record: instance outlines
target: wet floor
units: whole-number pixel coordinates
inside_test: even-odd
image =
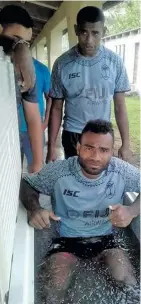
[[[125,231],[119,230],[117,236],[121,246],[124,244],[124,249],[127,253],[134,267],[137,280],[137,285],[133,288],[127,288],[121,284],[116,282],[110,278],[106,270],[100,268],[98,271],[95,264],[88,260],[82,260],[77,270],[76,275],[67,294],[65,299],[64,304],[88,304],[92,303],[97,304],[136,304],[140,303],[139,296],[139,267],[140,263],[139,256],[139,245],[135,237],[130,230]],[[55,228],[53,227],[49,230],[39,231],[35,231],[35,304],[56,304],[54,303],[46,303],[43,292],[43,288],[46,282],[42,274],[42,270],[44,267],[44,258],[48,251],[48,247],[51,242],[52,237],[55,236]]]

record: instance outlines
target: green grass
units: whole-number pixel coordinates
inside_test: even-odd
[[[138,96],[133,96],[131,97],[126,97],[126,103],[128,116],[130,132],[131,144],[132,148],[136,153],[140,153],[140,100]],[[117,130],[117,127],[115,119],[114,120],[114,116],[113,105],[112,107],[112,122],[114,126],[115,130]]]

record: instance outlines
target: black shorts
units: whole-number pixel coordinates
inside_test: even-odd
[[[49,256],[56,253],[63,252],[71,253],[80,258],[91,258],[97,255],[106,249],[119,248],[119,246],[114,237],[114,235],[109,235],[100,237],[84,238],[58,238],[54,239],[51,245],[48,253],[47,256]]]
[[[65,157],[66,159],[70,157],[76,156],[77,154],[76,146],[78,141],[79,141],[80,135],[80,134],[67,131],[63,130],[62,137],[62,144],[64,149]]]

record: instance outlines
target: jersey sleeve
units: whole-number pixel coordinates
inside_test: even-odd
[[[49,94],[51,98],[56,99],[64,99],[63,84],[62,85],[61,74],[61,67],[57,59],[56,62],[54,64],[51,77],[51,87],[50,92]]]
[[[44,165],[42,169],[37,173],[29,174],[23,178],[30,184],[30,185],[41,193],[44,194],[49,195],[51,196],[54,190],[54,187],[57,180],[59,176],[60,171],[62,166],[62,161],[60,160],[58,160],[54,162],[50,162],[49,164]]]
[[[25,101],[33,103],[37,103],[38,101],[37,84],[36,81],[34,87],[26,92],[22,93],[22,99],[26,100]]]
[[[44,67],[44,81],[43,92],[48,94],[50,89],[50,73],[47,67]]]
[[[140,193],[140,173],[139,169],[128,163],[126,163],[125,174],[126,178],[125,179],[125,192],[135,192]]]
[[[121,58],[119,57],[117,57],[117,73],[115,83],[115,92],[113,93],[118,93],[130,91],[130,86],[128,77],[126,69],[123,63]]]

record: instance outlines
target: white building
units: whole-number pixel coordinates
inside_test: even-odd
[[[140,83],[139,81],[141,78],[141,56],[138,55],[141,54],[141,28],[139,28],[132,30],[123,32],[115,35],[108,36],[103,38],[103,42],[106,47],[112,50],[121,56],[126,67],[132,91],[135,92],[141,93]]]

